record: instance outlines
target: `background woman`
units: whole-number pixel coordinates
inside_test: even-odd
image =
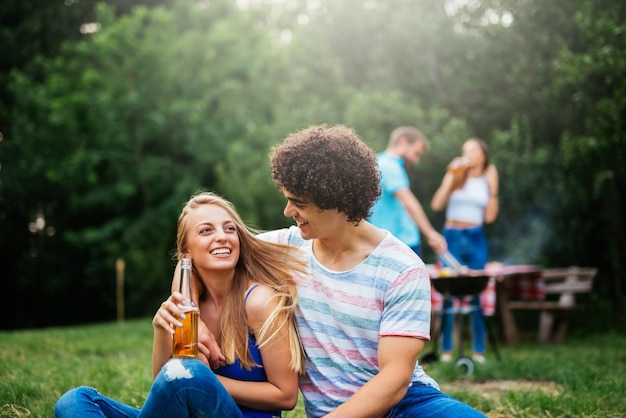
[[[173,280],[171,296],[161,304],[152,321],[154,330],[153,353],[153,373],[155,378],[146,401],[140,410],[102,396],[94,388],[80,387],[66,392],[55,405],[56,417],[139,417],[244,417],[267,418],[281,415],[281,410],[294,409],[298,399],[297,374],[304,369],[293,314],[298,299],[292,273],[307,271],[297,250],[291,247],[259,240],[245,225],[229,202],[212,193],[204,192],[192,197],[184,207],[178,221],[177,258],[192,258],[195,290],[201,321],[208,326],[221,348],[224,361],[214,371],[198,359],[172,359],[172,335],[183,313],[179,306],[184,302],[178,291],[178,279]],[[200,341],[199,346],[200,355],[209,358],[208,347]]]
[[[499,211],[498,194],[499,181],[496,167],[489,162],[489,149],[485,142],[477,138],[472,138],[463,143],[462,156],[452,160],[440,186],[432,198],[431,206],[434,211],[440,211],[446,208],[446,217],[443,234],[447,242],[450,253],[464,265],[472,269],[483,270],[488,260],[488,248],[483,225],[494,222]],[[473,359],[479,362],[484,362],[486,328],[479,297],[471,297],[469,302],[471,309],[471,325],[473,340]],[[444,302],[442,321],[442,361],[450,361],[453,343],[454,316],[452,298]]]

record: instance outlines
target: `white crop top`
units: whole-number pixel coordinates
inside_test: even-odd
[[[466,222],[481,225],[484,223],[485,208],[489,200],[489,188],[486,177],[483,175],[479,177],[471,177],[467,179],[463,188],[454,190],[450,196],[446,211],[446,219],[450,220]]]

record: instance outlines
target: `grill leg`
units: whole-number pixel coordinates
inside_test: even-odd
[[[463,357],[464,349],[464,316],[466,316],[462,313],[454,315],[456,316],[456,321],[458,324],[459,333],[458,344],[459,342],[459,347],[458,358],[459,358]]]
[[[485,318],[485,324],[487,332],[489,343],[494,352],[495,356],[498,361],[500,360],[500,354],[498,349],[496,340],[488,321],[486,317]]]

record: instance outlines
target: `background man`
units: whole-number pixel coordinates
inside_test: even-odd
[[[391,133],[387,149],[376,156],[379,169],[381,173],[381,183],[382,193],[380,199],[375,202],[369,221],[380,228],[387,230],[407,245],[422,258],[420,232],[424,234],[430,247],[437,253],[444,252],[447,248],[446,239],[433,228],[425,213],[421,204],[410,188],[410,183],[406,167],[417,164],[422,154],[428,150],[429,146],[427,139],[417,128],[409,126],[403,126],[397,128]]]

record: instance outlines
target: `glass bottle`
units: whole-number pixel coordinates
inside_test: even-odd
[[[179,290],[185,299],[182,306],[178,306],[184,311],[185,319],[181,319],[182,327],[175,327],[173,339],[173,357],[178,358],[193,358],[197,357],[198,351],[198,319],[199,311],[193,300],[191,266],[192,268],[191,258],[183,258],[181,261],[181,274],[179,286]]]

